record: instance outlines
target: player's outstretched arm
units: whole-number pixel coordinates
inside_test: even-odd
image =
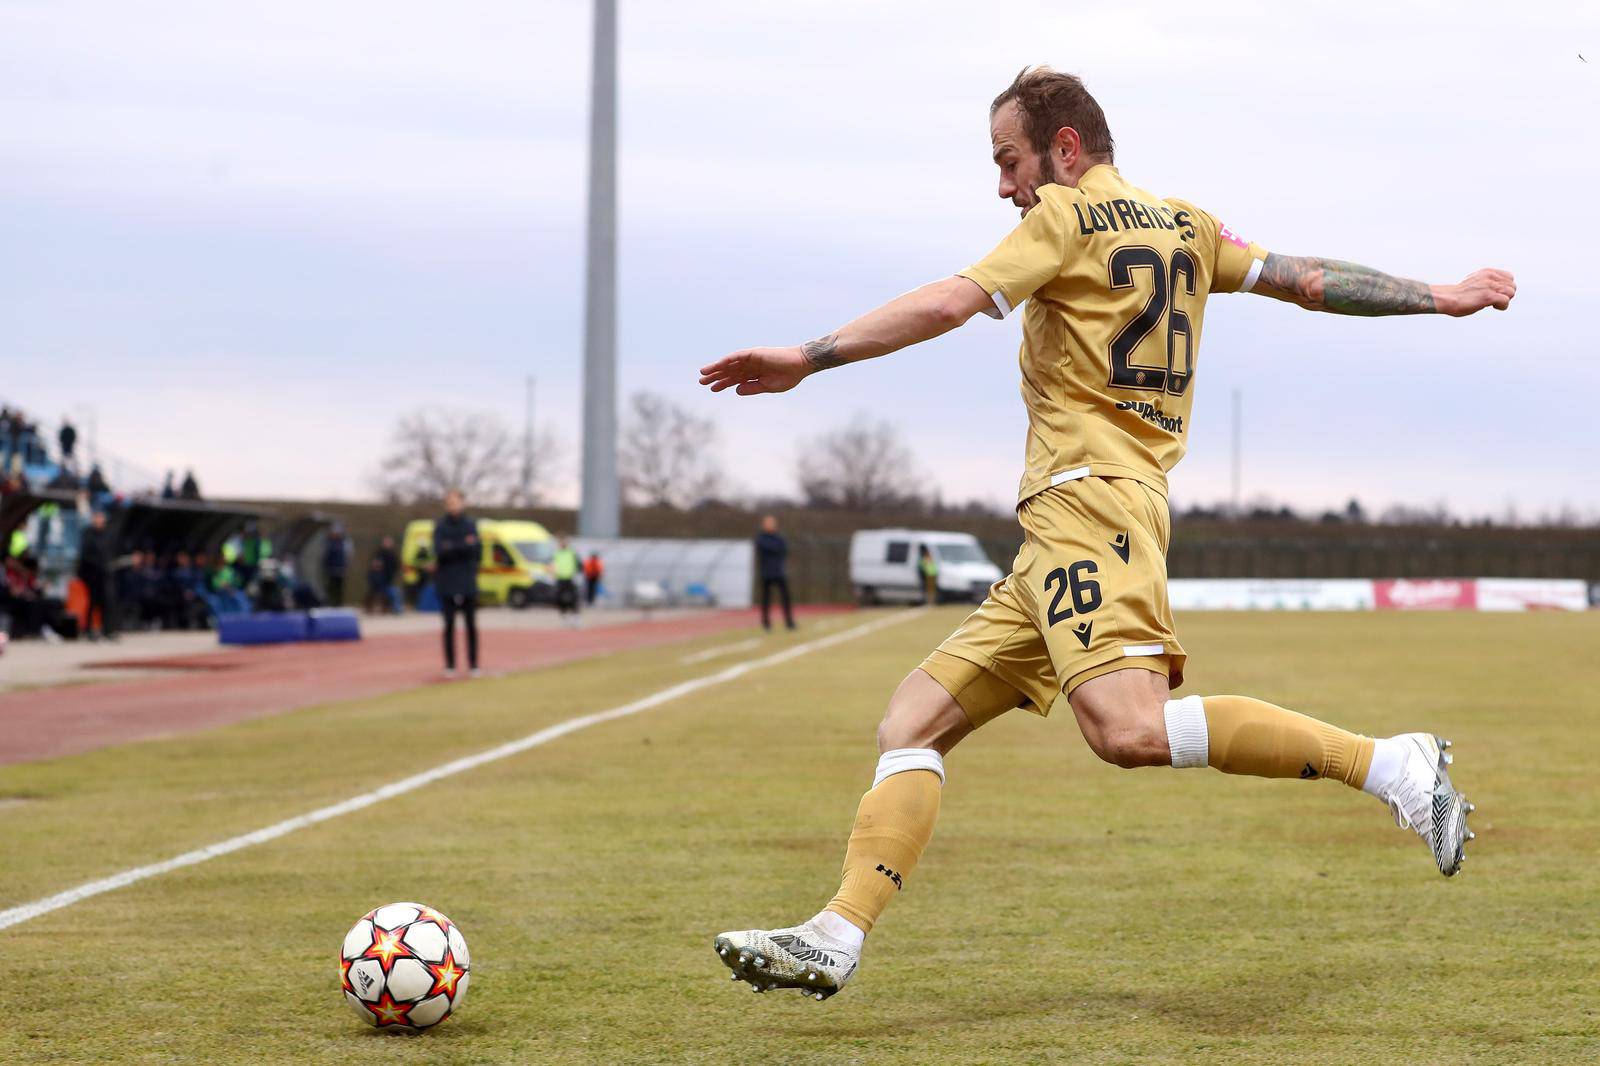
[[[701,369],[699,382],[717,392],[733,387],[739,395],[785,392],[814,372],[884,355],[952,331],[980,311],[993,306],[991,298],[976,282],[957,276],[919,287],[858,318],[830,334],[798,346],[738,350]]]
[[[1300,305],[1308,309],[1346,315],[1375,316],[1440,313],[1460,318],[1491,306],[1505,311],[1516,292],[1514,277],[1508,272],[1490,268],[1477,271],[1454,285],[1434,285],[1388,275],[1368,267],[1332,259],[1267,254],[1258,279],[1250,291]]]

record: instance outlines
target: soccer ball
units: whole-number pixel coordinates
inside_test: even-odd
[[[343,940],[339,974],[347,1003],[366,1022],[375,1027],[423,1030],[441,1022],[460,1006],[469,987],[470,955],[466,941],[457,926],[440,912],[421,904],[400,901],[368,912],[355,924]]]

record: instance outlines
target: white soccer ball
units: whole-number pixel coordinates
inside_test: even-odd
[[[470,952],[458,927],[441,913],[420,903],[400,902],[378,908],[365,914],[345,936],[341,950],[340,979],[347,1003],[370,1026],[418,1031],[435,1025],[451,1015],[465,998],[470,978]]]

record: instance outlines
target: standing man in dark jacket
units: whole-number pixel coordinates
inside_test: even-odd
[[[84,529],[80,538],[77,565],[77,575],[85,584],[89,603],[86,621],[86,629],[91,640],[102,638],[115,640],[115,612],[110,601],[112,568],[115,556],[106,527],[106,516],[103,510],[93,512],[89,526]]]
[[[482,550],[475,521],[464,514],[464,501],[460,490],[452,489],[446,495],[446,515],[434,525],[433,548],[435,563],[435,589],[444,619],[443,639],[446,677],[455,676],[455,656],[454,635],[456,614],[461,613],[465,627],[469,670],[473,677],[481,676],[478,666],[478,642],[475,616],[478,573]]]
[[[366,609],[373,613],[375,603],[392,614],[401,614],[400,597],[395,583],[400,570],[400,563],[393,536],[384,535],[373,557],[368,578],[368,593]]]
[[[786,627],[792,631],[796,628],[792,612],[789,587],[786,576],[787,542],[778,531],[776,516],[768,515],[762,519],[762,530],[755,539],[759,575],[761,583],[761,615],[763,628],[770,631],[770,602],[772,589],[776,587],[780,592]]]
[[[78,435],[74,426],[67,419],[63,418],[58,435],[58,441],[63,465],[71,465],[74,457],[74,450]]]
[[[329,605],[335,607],[343,606],[344,582],[351,554],[350,542],[341,524],[335,523],[327,535],[324,547],[322,566]]]

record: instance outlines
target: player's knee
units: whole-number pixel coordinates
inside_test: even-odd
[[[903,681],[892,697],[877,730],[877,743],[879,753],[908,748],[929,748],[945,753],[971,729],[964,714],[938,683],[920,670],[915,670]]]
[[[876,739],[879,753],[906,748],[922,748],[932,746],[931,728],[924,715],[918,714],[916,705],[892,699],[877,728]]]
[[[1163,731],[1153,730],[1140,721],[1110,725],[1087,738],[1092,748],[1102,760],[1123,768],[1165,765],[1169,760],[1167,740]]]

